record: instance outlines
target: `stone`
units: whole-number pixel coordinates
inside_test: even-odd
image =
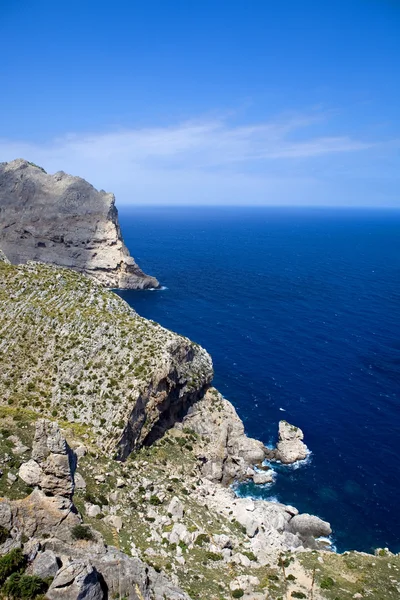
[[[86,489],[86,483],[82,475],[78,472],[76,472],[74,476],[75,489],[79,490],[83,490]]]
[[[39,485],[41,478],[43,474],[42,470],[39,465],[35,460],[32,459],[27,462],[22,464],[19,469],[18,475],[26,484],[33,487]]]
[[[309,453],[307,446],[303,442],[304,435],[301,429],[288,423],[287,421],[281,420],[279,423],[279,440],[275,452],[275,459],[278,460],[284,464],[291,464],[297,461],[305,459]]]
[[[326,537],[330,535],[332,531],[329,523],[316,516],[305,513],[294,516],[291,520],[290,520],[286,527],[288,531],[297,535],[305,539],[312,537],[314,538],[323,536]]]
[[[114,527],[117,531],[118,532],[121,530],[123,525],[121,517],[116,515],[107,515],[104,519],[104,521],[112,527]]]
[[[183,505],[179,498],[175,496],[174,496],[168,506],[167,513],[172,516],[173,520],[179,520],[183,518],[184,514],[184,510]]]
[[[158,288],[159,284],[155,278],[144,274],[131,256],[123,241],[113,194],[97,190],[83,179],[61,172],[51,175],[21,158],[8,163],[0,163],[0,211],[2,216],[0,226],[0,246],[11,263],[18,264],[33,260],[75,269],[91,277],[106,287],[132,289]]]
[[[46,551],[39,553],[34,560],[31,566],[31,573],[35,575],[44,579],[50,577],[55,577],[59,569],[59,564],[56,556],[53,551],[47,549]]]
[[[50,600],[103,600],[104,596],[97,571],[90,563],[82,561],[73,561],[68,565],[60,569],[56,575],[46,594],[46,598]]]
[[[10,472],[8,472],[7,477],[7,478],[11,485],[16,482],[17,478],[17,476]]]
[[[75,454],[79,460],[80,457],[81,458],[83,458],[87,453],[87,447],[82,444],[81,444],[76,448],[74,450]]]
[[[272,469],[268,471],[256,472],[255,472],[252,478],[254,483],[255,484],[260,485],[269,483],[273,482],[274,478],[274,474],[272,470]]]
[[[117,488],[121,488],[125,487],[126,483],[124,479],[120,478],[117,478],[116,482],[116,486]]]
[[[213,536],[213,541],[220,549],[224,549],[227,548],[231,549],[233,548],[233,544],[231,538],[225,534],[216,534],[214,535]]]
[[[87,515],[90,517],[94,518],[101,514],[101,507],[98,505],[90,504],[86,504],[85,506]]]

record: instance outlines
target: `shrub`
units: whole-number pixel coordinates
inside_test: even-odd
[[[9,535],[9,531],[5,528],[1,526],[0,527],[0,544],[2,544],[8,539]]]
[[[47,590],[49,586],[48,582],[36,576],[31,576],[18,573],[13,573],[7,580],[3,588],[5,595],[11,598],[26,600],[32,599],[39,595],[44,594]]]
[[[320,587],[327,590],[331,589],[335,584],[334,580],[330,577],[325,577],[321,580],[320,585]]]
[[[209,560],[214,561],[218,561],[223,560],[223,558],[222,554],[218,553],[210,552],[206,552],[206,558]]]
[[[207,534],[203,533],[201,533],[196,537],[195,544],[196,545],[202,546],[204,543],[208,543],[210,542],[210,538]]]
[[[0,585],[13,573],[17,571],[22,568],[25,564],[25,558],[20,547],[12,550],[0,558]]]
[[[76,540],[86,540],[90,541],[95,539],[94,538],[93,534],[90,529],[86,526],[79,524],[75,526],[74,526],[71,531],[72,537]]]
[[[302,592],[293,591],[291,594],[292,598],[302,599],[306,599],[307,596]]]
[[[232,597],[236,599],[238,598],[242,598],[244,594],[244,590],[240,588],[236,589],[232,592]]]
[[[286,579],[289,581],[295,581],[296,579],[296,578],[293,574],[289,574]]]
[[[161,500],[156,495],[152,495],[149,501],[151,505],[157,506],[161,504]]]
[[[242,551],[242,554],[248,558],[252,561],[257,561],[257,558],[255,554],[251,551]]]

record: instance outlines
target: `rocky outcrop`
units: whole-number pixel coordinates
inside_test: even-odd
[[[189,407],[203,396],[213,377],[212,361],[205,350],[189,340],[140,317],[117,295],[100,287],[89,279],[75,272],[37,263],[17,266],[0,263],[0,333],[4,334],[0,339],[0,403],[17,403],[22,396],[41,415],[91,425],[94,429],[98,446],[124,461],[132,450],[152,443],[185,414]],[[37,466],[32,463],[25,468],[24,477],[34,485],[38,474]],[[53,458],[59,467],[63,458]]]
[[[262,442],[246,436],[243,423],[238,416],[232,404],[224,398],[216,389],[212,388],[206,393],[202,399],[191,407],[183,420],[183,426],[191,429],[198,434],[209,440],[200,459],[203,463],[202,474],[212,481],[217,481],[226,484],[235,479],[242,479],[254,476],[253,466],[262,463],[265,457],[265,448]]]
[[[132,258],[123,241],[113,194],[97,190],[83,179],[59,172],[51,176],[39,167],[21,158],[8,163],[0,163],[0,247],[13,264],[25,263],[30,260],[53,264],[77,270],[93,278],[106,287],[132,289],[154,288],[160,286],[156,278],[145,275]]]
[[[7,258],[4,253],[1,249],[0,247],[0,262],[3,262],[9,264],[10,262]]]
[[[74,475],[76,467],[76,457],[66,442],[57,424],[44,419],[37,420],[35,435],[32,450],[32,458],[27,462],[21,465],[19,471],[19,477],[30,486],[36,486],[48,495],[71,497],[74,489]]]
[[[303,441],[304,435],[301,429],[291,424],[284,420],[279,421],[279,439],[275,450],[269,451],[267,453],[267,457],[273,460],[277,460],[285,464],[290,464],[306,458],[309,454],[309,450]]]

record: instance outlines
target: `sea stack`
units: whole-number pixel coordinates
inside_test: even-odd
[[[123,241],[113,194],[97,190],[84,179],[66,174],[62,171],[50,176],[41,168],[21,158],[7,163],[0,163],[0,247],[12,264],[23,264],[31,260],[70,268],[90,276],[106,287],[125,289],[144,289],[160,287],[157,279],[143,273],[129,252]]]

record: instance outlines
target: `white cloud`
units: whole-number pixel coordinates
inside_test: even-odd
[[[86,178],[97,187],[115,191],[118,203],[198,203],[311,204],[321,202],[322,182],[315,174],[312,162],[326,156],[354,154],[375,147],[374,143],[354,139],[346,135],[313,137],[309,130],[322,119],[319,115],[301,115],[278,119],[272,122],[244,126],[232,125],[224,119],[186,122],[173,126],[123,130],[94,134],[69,134],[45,143],[36,143],[0,140],[0,160],[10,160],[17,157],[23,157],[43,166],[49,172],[63,170]]]

